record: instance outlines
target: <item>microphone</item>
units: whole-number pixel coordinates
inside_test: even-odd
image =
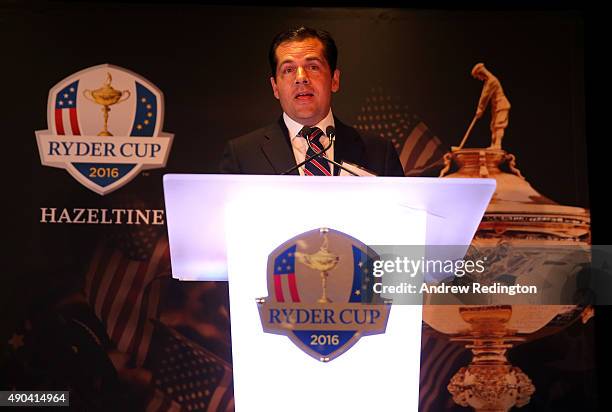
[[[306,140],[309,140],[309,138],[313,131],[313,129],[307,126],[303,126],[303,127],[298,134],[299,135],[303,136]]]
[[[330,140],[334,140],[336,136],[335,128],[331,125],[326,128],[326,134]]]
[[[316,149],[314,155],[310,156],[306,156],[305,160],[301,162],[287,170],[281,173],[280,175],[285,175],[290,173],[307,163],[316,158],[321,156],[329,150],[333,144],[333,138],[328,135],[330,141],[328,145],[325,147],[320,152],[316,153]],[[312,128],[305,126],[301,129],[300,133],[306,140],[309,146],[312,149],[311,143],[309,138],[312,133],[314,128]],[[326,129],[329,133],[330,127],[334,137],[335,137],[334,127],[330,126]],[[329,159],[326,160],[330,161]]]
[[[335,141],[336,133],[334,127],[330,125],[326,129],[326,134],[329,139],[329,144],[325,147],[318,153],[313,149],[309,138],[312,133],[314,128],[304,126],[300,132],[301,135],[305,137],[309,147],[316,153],[312,156],[306,156],[305,160],[301,162],[289,169],[280,174],[285,175],[290,173],[295,170],[314,159],[321,156],[325,153],[331,148]],[[354,176],[358,176],[357,174],[331,159],[327,158],[326,160],[330,163],[344,170],[350,174]]]

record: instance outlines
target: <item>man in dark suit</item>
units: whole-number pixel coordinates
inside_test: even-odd
[[[303,127],[317,127],[324,132],[331,126],[335,128],[336,138],[330,149],[325,153],[325,157],[338,162],[349,162],[382,176],[404,176],[403,170],[397,154],[390,142],[375,136],[366,135],[362,136],[354,129],[344,124],[333,115],[331,108],[331,95],[339,90],[340,72],[337,68],[337,49],[333,39],[328,32],[303,27],[279,33],[273,41],[269,53],[271,72],[270,80],[274,95],[280,102],[283,113],[277,122],[228,142],[221,165],[221,172],[226,173],[259,174],[279,174],[294,167],[312,153],[312,142],[309,149]],[[319,165],[323,173],[338,175],[341,170],[321,158]],[[330,141],[324,133],[317,140],[318,147],[327,147]],[[310,175],[307,166],[293,170],[292,174]]]

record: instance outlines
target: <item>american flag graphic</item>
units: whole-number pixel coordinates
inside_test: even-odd
[[[108,334],[118,350],[135,356],[135,366],[142,366],[147,355],[154,326],[148,320],[157,317],[160,294],[160,283],[157,279],[171,276],[168,239],[165,235],[161,235],[158,228],[144,225],[137,229],[123,230],[118,239],[110,239],[100,245],[96,251],[86,277],[85,293],[98,318],[105,324]]]
[[[55,128],[58,135],[79,135],[81,134],[77,116],[77,94],[79,81],[78,80],[65,87],[57,93],[55,101]]]
[[[167,396],[163,391],[156,387],[151,393],[147,400],[147,405],[145,409],[146,412],[180,412],[184,410],[179,403],[175,401],[171,398]]]
[[[221,358],[186,337],[174,329],[167,326],[160,322],[154,321],[156,332],[151,355],[152,364],[148,366],[153,374],[154,383],[157,389],[147,408],[147,412],[170,411],[234,412],[233,382],[231,365]]]
[[[421,352],[419,398],[419,412],[436,412],[450,410],[457,407],[447,387],[453,375],[463,366],[468,365],[471,359],[471,353],[461,343],[451,342],[446,338],[436,335],[429,326],[423,324],[421,339]]]
[[[275,295],[277,302],[285,302],[285,293],[283,290],[283,279],[286,279],[287,284],[292,302],[300,302],[300,297],[298,292],[295,274],[295,258],[296,244],[287,249],[277,257],[274,262],[274,268],[273,277],[274,281]]]
[[[415,114],[409,113],[407,106],[402,104],[399,97],[394,98],[386,93],[380,88],[374,88],[362,107],[361,112],[357,117],[357,123],[353,125],[358,130],[379,135],[380,137],[391,141],[398,153],[405,175],[417,176],[439,163],[441,166],[443,155],[449,150],[439,138],[432,133],[424,122]]]

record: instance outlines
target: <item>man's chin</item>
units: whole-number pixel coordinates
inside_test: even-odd
[[[300,114],[296,114],[288,116],[300,124],[302,124],[306,126],[313,126],[312,121],[316,118],[313,114],[312,116]],[[317,122],[313,123],[316,124]]]
[[[294,112],[294,114],[289,116],[297,122],[304,125],[311,126],[315,125],[325,117],[325,115],[321,116],[318,112],[314,111],[309,111],[307,112],[303,111]]]

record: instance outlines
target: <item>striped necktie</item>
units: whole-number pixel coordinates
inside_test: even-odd
[[[331,176],[331,169],[325,153],[324,153],[308,162],[304,165],[304,175],[309,176]],[[324,135],[322,130],[317,127],[312,127],[306,137],[310,142],[310,144],[306,153],[306,158],[313,156],[323,150],[323,146],[320,141],[320,138]]]

